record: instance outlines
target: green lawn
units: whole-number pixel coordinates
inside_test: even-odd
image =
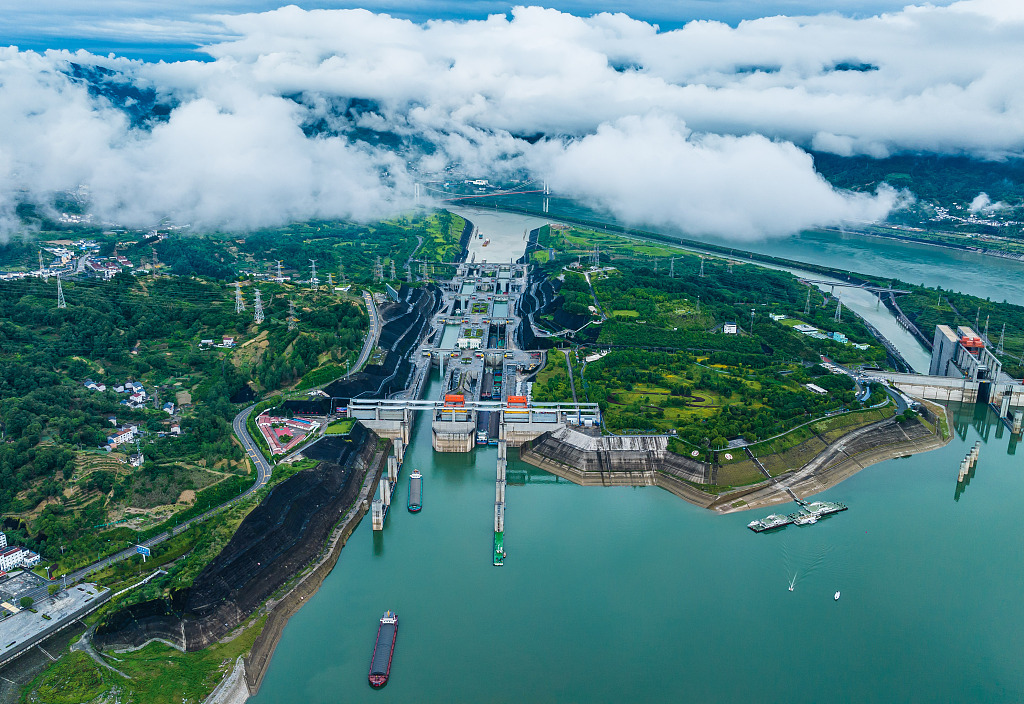
[[[330,423],[325,430],[325,435],[346,435],[350,432],[356,421],[353,419],[344,419]]]

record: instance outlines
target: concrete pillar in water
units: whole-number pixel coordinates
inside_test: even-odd
[[[387,458],[387,467],[388,469],[387,474],[388,480],[392,483],[397,482],[398,476],[398,458],[393,455]]]
[[[1012,432],[1016,434],[1021,434],[1022,430],[1024,427],[1024,411],[1015,411],[1013,418]]]
[[[395,457],[396,455],[399,465],[404,461],[404,455],[405,445],[404,441],[400,439],[396,439],[394,442]]]
[[[1012,396],[1012,387],[1007,389],[1006,393],[1004,393],[1001,403],[1000,412],[1000,418],[1007,418],[1010,414],[1009,409]]]
[[[374,531],[379,531],[383,529],[383,504],[379,499],[375,499],[372,504],[372,523]]]
[[[381,498],[384,506],[390,506],[391,496],[391,488],[390,484],[386,479],[382,479],[380,483]]]

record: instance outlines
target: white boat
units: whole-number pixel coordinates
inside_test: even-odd
[[[836,591],[834,597],[834,598],[837,602],[840,598],[840,591]]]

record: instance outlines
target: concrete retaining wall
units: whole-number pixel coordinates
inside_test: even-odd
[[[589,486],[658,486],[694,504],[705,507],[711,504],[715,497],[696,488],[688,482],[704,483],[710,469],[708,465],[681,457],[667,451],[667,436],[590,436],[567,427],[562,427],[523,444],[520,449],[520,457],[526,462],[580,485]]]

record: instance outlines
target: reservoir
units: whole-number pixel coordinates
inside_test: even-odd
[[[1018,517],[1024,497],[1019,444],[985,407],[952,406],[955,439],[939,451],[873,465],[817,497],[846,503],[851,509],[808,526],[755,535],[745,525],[772,510],[714,515],[655,487],[579,487],[518,461],[518,450],[509,451],[504,567],[491,566],[496,447],[481,446],[466,454],[434,454],[427,418],[416,423],[394,501],[403,506],[412,469],[423,473],[424,501],[422,512],[393,511],[382,534],[374,534],[368,519],[359,524],[320,590],[288,623],[255,703],[264,704],[322,702],[655,702],[818,701],[1018,701],[1024,697],[1018,657],[1024,646],[1024,603],[1018,597],[1023,578]],[[388,686],[375,692],[366,681],[378,619],[387,608],[397,612],[402,624]],[[959,462],[976,440],[983,442],[978,466],[965,482],[957,484]],[[871,300],[862,303],[871,316],[889,316]],[[435,397],[440,387],[436,374],[424,396]],[[789,513],[798,507],[789,503],[773,510]],[[523,227],[507,223],[511,237]]]
[[[1018,446],[984,408],[956,409],[956,439],[940,451],[874,465],[820,496],[845,502],[851,510],[808,526],[757,535],[745,525],[768,511],[713,515],[656,488],[577,487],[522,463],[510,451],[504,568],[490,565],[496,449],[489,446],[464,455],[432,453],[429,422],[417,424],[402,476],[417,468],[423,473],[426,501],[420,514],[394,510],[382,535],[375,536],[367,519],[359,525],[321,589],[288,623],[255,703],[339,702],[786,701],[823,691],[841,701],[1009,701],[1024,697],[1017,658],[1024,647],[1024,603],[1017,597],[1024,578],[1017,519],[1024,495]],[[389,683],[382,691],[370,690],[366,677],[378,619],[385,609],[395,610],[403,623]],[[958,463],[977,438],[983,441],[978,467],[965,487],[957,484]],[[407,482],[400,481],[396,503],[404,505]]]

